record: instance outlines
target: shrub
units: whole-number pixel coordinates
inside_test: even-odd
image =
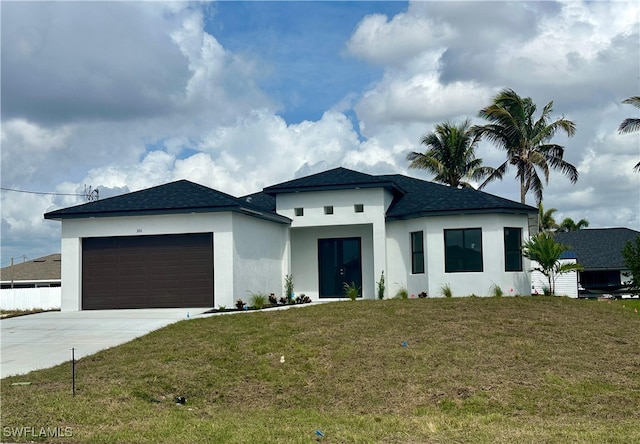
[[[627,242],[621,253],[622,253],[626,267],[630,270],[630,280],[629,285],[634,293],[640,292],[640,236],[637,236],[634,243],[630,241]]]
[[[446,298],[450,298],[453,297],[453,294],[449,283],[445,283],[447,284],[443,284],[440,288],[440,294]]]
[[[279,304],[283,305],[287,305],[289,302],[289,300],[287,298],[283,296],[284,297],[282,297],[278,300]]]
[[[351,299],[353,302],[359,295],[359,288],[357,287],[353,281],[351,284],[347,284],[345,281],[344,286],[344,291],[345,295]]]
[[[401,286],[399,290],[397,292],[395,296],[396,299],[408,299],[408,295],[409,296],[407,288],[403,286]]]
[[[421,292],[418,295],[419,298],[427,298],[428,296],[427,292],[423,292],[425,291]]]
[[[277,305],[278,301],[274,293],[271,293],[269,296],[269,303],[273,305]]]
[[[295,298],[295,303],[298,304],[310,303],[312,302],[310,297],[309,297],[305,294],[303,293],[301,294]]]
[[[253,293],[250,299],[250,304],[253,308],[260,309],[264,308],[267,304],[268,299],[266,295],[261,293]]]
[[[499,285],[498,285],[494,283],[490,288],[490,295],[494,297],[500,297],[504,296],[504,292]]]
[[[284,291],[284,295],[287,299],[288,303],[292,303],[293,302],[294,292],[294,288],[293,277],[291,274],[287,274],[285,277]]]
[[[380,279],[377,283],[377,295],[378,299],[382,300],[384,298],[385,288],[385,284],[384,271],[382,271]]]
[[[235,303],[235,307],[240,310],[242,310],[244,308],[245,304],[245,302],[241,299],[237,299]]]

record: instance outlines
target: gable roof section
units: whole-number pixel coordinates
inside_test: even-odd
[[[56,281],[61,279],[61,253],[56,253],[36,259],[16,264],[12,266],[3,267],[0,271],[0,280],[3,282],[8,282],[12,280],[16,282],[23,281]]]
[[[321,191],[351,189],[364,188],[385,188],[395,193],[403,193],[396,183],[383,176],[375,176],[347,169],[342,167],[338,167],[333,169],[278,184],[264,188],[262,192],[272,195],[280,193],[285,193],[311,191]]]
[[[455,214],[511,213],[516,214],[537,214],[538,210],[533,207],[470,188],[456,188],[401,175],[389,175],[384,177],[394,182],[405,191],[405,194],[396,198],[387,211],[387,220],[401,220],[427,216]]]
[[[572,232],[563,232],[555,234],[556,240],[569,248],[577,254],[578,263],[584,267],[586,271],[609,270],[622,270],[627,268],[624,263],[624,258],[621,252],[628,241],[634,242],[637,236],[640,236],[640,232],[626,228],[607,228],[605,229],[584,229]]]
[[[210,188],[185,180],[181,180],[151,188],[80,205],[50,212],[44,215],[45,219],[58,219],[121,216],[214,212],[230,211],[243,213],[282,223],[290,223],[289,219],[274,212],[266,212],[261,208],[243,200]]]

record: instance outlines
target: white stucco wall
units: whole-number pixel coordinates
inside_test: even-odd
[[[82,239],[90,237],[133,236],[196,233],[213,233],[214,286],[214,305],[233,306],[236,288],[242,281],[253,285],[276,286],[275,282],[281,274],[284,235],[287,226],[242,215],[233,215],[229,212],[223,213],[202,213],[125,217],[114,217],[79,219],[65,219],[62,223],[62,311],[76,311],[81,309],[82,267]],[[268,259],[264,263],[256,259],[258,254],[265,254]],[[249,252],[248,245],[254,250],[254,257]],[[239,242],[239,251],[235,246],[235,242]],[[247,273],[247,269],[251,269],[253,273]]]
[[[504,251],[504,227],[521,227],[523,240],[528,238],[528,219],[527,215],[489,214],[487,215],[440,216],[403,221],[392,221],[387,224],[387,249],[389,254],[387,284],[389,288],[389,296],[393,296],[403,284],[410,294],[416,294],[426,290],[430,298],[438,296],[443,285],[449,284],[454,296],[467,296],[473,294],[480,296],[488,295],[493,284],[499,285],[506,294],[514,294],[526,295],[530,294],[529,263],[523,258],[523,272],[505,272]],[[483,272],[467,272],[445,273],[445,262],[444,229],[481,228],[482,234]],[[424,235],[425,263],[425,274],[411,275],[411,259],[410,232],[423,230]]]
[[[376,278],[374,270],[373,236],[372,225],[344,225],[335,227],[315,227],[291,229],[291,243],[292,247],[291,258],[291,273],[294,278],[294,290],[297,295],[304,293],[313,300],[319,300],[318,243],[318,239],[335,238],[361,237],[362,287],[362,297],[368,299],[375,299],[375,284]],[[322,298],[326,301],[330,299]]]
[[[234,294],[219,298],[220,304],[231,308],[237,299],[241,299],[245,302],[250,302],[251,293],[273,293],[279,298],[282,294],[284,282],[283,264],[285,269],[288,258],[288,225],[274,223],[245,215],[234,213],[232,217],[233,221],[234,244],[233,259],[234,263],[233,276],[233,286]]]
[[[367,188],[361,189],[330,191],[316,191],[278,194],[276,204],[276,212],[291,219],[291,272],[293,276],[296,294],[304,293],[314,300],[318,299],[318,239],[327,238],[361,237],[362,259],[362,277],[363,281],[362,292],[364,298],[376,298],[376,282],[387,266],[385,213],[393,197],[389,192],[381,188]],[[363,204],[363,212],[355,213],[354,204]],[[333,214],[325,214],[324,206],[333,206]],[[295,216],[295,208],[303,208],[303,216]]]

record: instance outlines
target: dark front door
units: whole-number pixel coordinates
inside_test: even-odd
[[[319,268],[319,297],[326,298],[342,297],[344,294],[344,284],[355,284],[360,290],[361,296],[362,278],[361,255],[361,238],[356,238],[318,239]]]

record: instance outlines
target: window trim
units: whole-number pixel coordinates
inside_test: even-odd
[[[480,273],[484,272],[483,236],[481,227],[470,227],[466,228],[443,229],[443,234],[444,248],[444,257],[445,263],[444,265],[445,273]],[[472,231],[478,231],[480,235],[480,245],[479,249],[480,257],[480,269],[472,269],[463,261],[463,269],[457,269],[451,270],[449,266],[449,258],[447,244],[447,233],[454,232],[462,232],[462,244],[464,249],[466,233]]]
[[[425,272],[424,244],[424,230],[418,230],[420,231],[410,232],[410,238],[411,260],[411,274],[424,274]],[[414,248],[415,244],[414,239],[414,235],[420,234],[420,250],[415,250]],[[416,257],[421,257],[421,268],[418,268],[417,265]]]

